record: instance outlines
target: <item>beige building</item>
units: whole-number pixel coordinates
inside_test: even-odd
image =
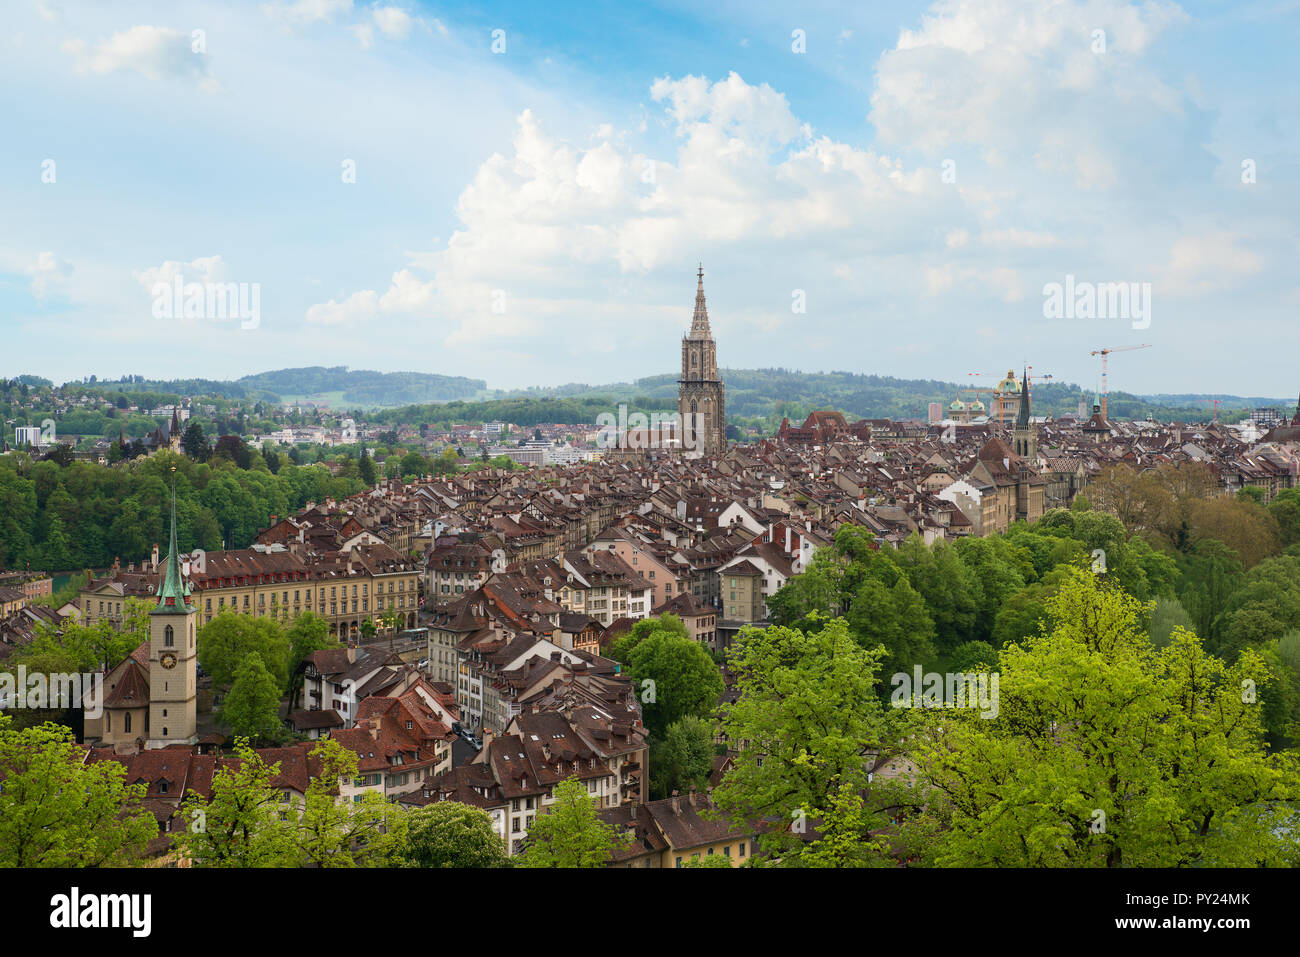
[[[369,619],[380,625],[380,615],[390,612],[397,617],[396,628],[415,628],[417,621],[420,570],[417,562],[382,544],[358,545],[339,559],[308,563],[290,551],[253,549],[208,552],[200,558],[191,556],[188,579],[201,625],[227,609],[288,622],[308,610],[328,620],[334,633],[342,639],[358,636],[361,623]],[[120,626],[127,597],[149,598],[154,592],[158,558],[155,550],[153,563],[124,571],[115,568],[108,577],[91,582],[81,594],[80,605],[85,625],[106,619]]]

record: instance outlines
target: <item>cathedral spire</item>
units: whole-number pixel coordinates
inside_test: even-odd
[[[692,323],[688,339],[712,339],[708,318],[703,284],[703,271],[701,262],[697,275],[697,292]]]

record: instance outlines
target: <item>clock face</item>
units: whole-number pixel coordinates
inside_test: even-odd
[[[166,669],[170,669],[174,668],[177,662],[177,656],[171,652],[166,652],[160,656],[159,660],[162,667]]]

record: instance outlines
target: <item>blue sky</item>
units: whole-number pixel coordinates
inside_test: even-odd
[[[0,12],[0,326],[0,375],[233,377],[266,369],[317,364],[472,375],[494,387],[616,380],[673,371],[693,304],[695,262],[702,260],[721,365],[849,371],[956,380],[1027,363],[1060,379],[1095,384],[1093,349],[1149,342],[1155,347],[1114,359],[1111,384],[1126,391],[1294,395],[1300,303],[1296,40],[1300,38],[1300,2],[1154,3],[985,0],[851,4],[430,4],[410,0],[117,3],[12,0]],[[1121,318],[1046,319],[1043,286],[1072,275],[1078,282],[1151,284],[1150,327]],[[182,281],[258,284],[259,322],[156,317],[154,286]]]

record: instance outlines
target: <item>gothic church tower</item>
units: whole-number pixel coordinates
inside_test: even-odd
[[[1022,389],[1013,436],[1013,451],[1028,462],[1032,468],[1037,469],[1037,439],[1036,430],[1030,420],[1031,413],[1030,404],[1029,384],[1026,368],[1022,378]]]
[[[726,432],[724,386],[718,371],[715,342],[712,337],[707,314],[701,266],[697,278],[697,292],[691,329],[682,339],[682,370],[679,382],[679,412],[684,429],[683,444],[688,451],[695,450],[711,456],[722,454],[726,449]]]
[[[195,743],[197,739],[196,706],[197,662],[196,637],[198,609],[188,603],[188,590],[181,572],[176,530],[175,468],[173,470],[172,507],[170,545],[158,591],[158,604],[150,613],[148,748],[159,748],[178,743]]]

